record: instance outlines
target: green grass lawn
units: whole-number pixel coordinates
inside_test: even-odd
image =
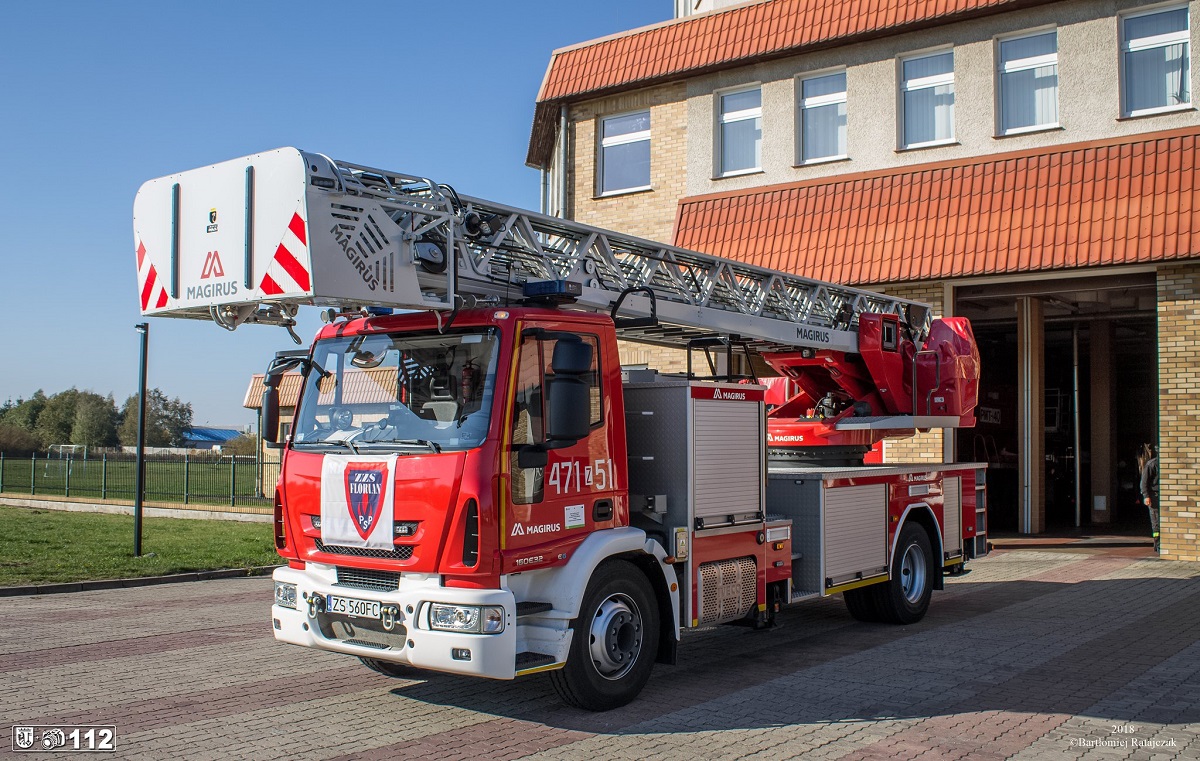
[[[274,550],[271,524],[164,518],[144,518],[142,536],[142,558],[133,557],[133,516],[41,510],[0,506],[0,586],[138,577],[204,570],[272,565],[281,563]]]
[[[279,468],[277,463],[265,463],[258,467],[252,462],[239,461],[235,466],[229,459],[214,461],[201,458],[185,462],[180,457],[170,461],[148,460],[146,464],[145,499],[151,501],[219,505],[270,507]],[[136,464],[130,459],[93,458],[88,460],[78,459],[70,463],[62,460],[7,457],[0,461],[0,491],[13,494],[47,495],[132,501],[135,491]]]

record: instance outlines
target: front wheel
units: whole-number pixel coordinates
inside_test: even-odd
[[[902,529],[892,562],[891,581],[873,586],[875,608],[883,620],[899,624],[909,624],[919,622],[927,612],[932,594],[934,566],[929,536],[921,525],[914,522],[907,522]]]
[[[359,660],[370,669],[376,672],[393,678],[412,679],[416,678],[416,671],[411,667],[406,665],[375,659],[363,657],[359,657]]]
[[[658,645],[659,629],[658,608],[652,587],[641,570],[629,562],[613,560],[599,566],[589,582],[578,617],[572,622],[573,634],[567,661],[562,669],[550,672],[552,682],[560,697],[570,705],[590,711],[605,711],[627,704],[638,695],[650,677]]]

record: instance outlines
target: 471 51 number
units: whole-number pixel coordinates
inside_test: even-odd
[[[590,463],[580,460],[572,460],[557,462],[549,466],[546,482],[558,495],[576,493],[584,491],[602,491],[612,488],[614,481],[612,459],[597,459]]]

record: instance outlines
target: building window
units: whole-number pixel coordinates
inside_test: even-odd
[[[761,89],[755,88],[719,94],[719,138],[720,176],[726,176],[760,170],[761,144],[762,133],[761,126]]]
[[[800,163],[845,158],[847,151],[847,113],[846,72],[833,73],[805,78],[800,81],[800,113],[799,120],[801,135]]]
[[[642,111],[602,119],[601,125],[600,176],[600,194],[650,189],[650,111]]]
[[[1011,134],[1058,125],[1058,63],[1056,30],[1015,38],[999,40],[998,70],[1000,99],[1000,134]]]
[[[903,133],[901,144],[904,149],[952,142],[954,135],[954,98],[953,51],[947,51],[901,59],[902,91],[901,101]]]
[[[1127,16],[1122,19],[1122,74],[1123,112],[1126,117],[1173,109],[1190,104],[1189,27],[1188,8],[1184,6],[1170,9]]]

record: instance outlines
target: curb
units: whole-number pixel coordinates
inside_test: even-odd
[[[9,597],[64,593],[128,588],[175,583],[259,576],[267,575],[280,566],[262,566],[245,568],[190,572],[178,574],[120,579],[114,579],[9,587],[0,587],[0,597]]]

